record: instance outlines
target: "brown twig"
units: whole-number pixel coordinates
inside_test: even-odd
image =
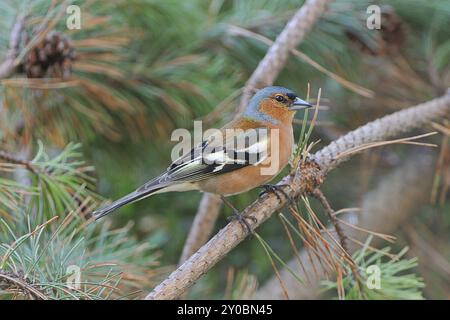
[[[12,292],[20,291],[23,295],[27,295],[34,299],[43,300],[48,300],[48,297],[42,292],[33,284],[21,275],[13,273],[0,270],[0,290]]]
[[[39,173],[39,170],[33,166],[33,165],[30,161],[23,159],[19,158],[4,151],[0,150],[0,159],[12,164],[19,165],[24,167],[31,172],[36,174]]]
[[[391,137],[412,129],[421,127],[431,121],[448,115],[450,111],[450,90],[446,95],[427,102],[389,115],[367,124],[347,134],[311,156],[309,160],[300,165],[294,176],[290,175],[286,176],[277,184],[289,197],[294,198],[305,192],[311,192],[322,184],[325,174],[347,159],[343,157],[336,161],[336,155],[358,145],[381,140]],[[235,247],[247,237],[247,232],[237,221],[233,221],[220,230],[210,241],[203,246],[148,295],[146,299],[175,299],[191,286],[204,274],[209,270]],[[253,230],[266,220],[275,212],[287,204],[288,200],[283,197],[279,200],[274,194],[265,194],[244,210],[243,214],[248,217],[252,217],[256,220],[248,219],[248,223]]]
[[[332,208],[327,199],[321,190],[318,187],[312,194],[315,198],[319,200],[325,211],[329,217],[339,239],[340,243],[342,247],[348,255],[352,263],[348,264],[352,272],[356,282],[359,288],[361,293],[363,293],[362,288],[362,281],[357,266],[353,261],[347,245],[347,237],[343,229],[335,215],[335,211]]]
[[[316,188],[312,193],[312,194],[315,198],[319,200],[330,220],[339,238],[340,243],[343,249],[347,251],[348,251],[348,249],[346,243],[346,236],[342,228],[341,227],[339,222],[335,215],[335,211],[332,208],[327,199],[323,193],[319,188]]]
[[[0,80],[9,77],[14,71],[17,66],[17,62],[14,62],[19,54],[19,48],[21,37],[22,32],[25,26],[25,17],[18,17],[15,22],[11,30],[9,44],[9,49],[6,55],[5,59],[0,65]]]

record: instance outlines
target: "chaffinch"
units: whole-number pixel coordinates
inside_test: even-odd
[[[198,190],[220,195],[223,201],[232,208],[236,215],[240,217],[238,212],[225,197],[245,192],[268,183],[287,165],[293,153],[294,141],[292,121],[297,110],[312,107],[309,103],[302,100],[292,91],[283,87],[271,86],[259,90],[252,98],[243,114],[216,132],[208,136],[189,153],[176,160],[168,167],[166,171],[129,194],[101,209],[93,213],[96,220],[125,205],[150,196],[154,194],[176,191]]]

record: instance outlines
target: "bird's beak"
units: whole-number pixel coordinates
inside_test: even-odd
[[[294,111],[296,110],[300,110],[313,107],[311,104],[297,97],[296,97],[289,109]]]

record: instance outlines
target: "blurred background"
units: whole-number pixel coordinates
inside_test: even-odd
[[[193,129],[193,120],[203,120],[203,127],[219,127],[234,117],[244,85],[269,47],[259,36],[274,40],[301,5],[298,1],[231,0],[191,1],[123,0],[99,1],[2,0],[0,4],[2,14],[0,40],[0,103],[0,290],[2,298],[39,298],[39,293],[29,293],[30,285],[49,298],[142,298],[176,266],[202,195],[196,192],[162,194],[123,208],[106,219],[95,223],[86,223],[86,214],[107,199],[115,199],[133,190],[166,168],[175,142],[170,141],[171,132],[177,128]],[[332,3],[288,61],[275,83],[292,89],[302,97],[314,99],[321,87],[321,110],[310,141],[319,141],[312,153],[345,133],[379,117],[443,95],[450,84],[450,1],[394,0],[390,1],[342,0]],[[347,208],[371,208],[389,213],[380,225],[370,225],[372,231],[386,232],[396,237],[395,243],[376,242],[378,250],[390,246],[393,254],[409,249],[401,258],[406,267],[393,275],[392,288],[372,298],[450,298],[450,204],[448,191],[450,183],[450,123],[447,117],[409,135],[435,131],[439,133],[425,140],[437,147],[394,145],[367,150],[329,174],[322,190],[335,210]],[[273,257],[257,237],[250,237],[229,254],[190,290],[187,298],[249,298],[274,276]],[[274,259],[280,270],[295,254],[283,224],[275,215],[258,229],[258,233],[281,261]],[[381,30],[367,29],[368,6],[376,4],[381,8]],[[67,266],[80,266],[82,286],[75,289],[67,287]],[[256,199],[260,189],[230,199],[242,210]],[[333,276],[329,275],[329,283],[321,285],[326,298],[338,298]],[[225,207],[217,221],[214,233],[226,224],[226,218],[231,212]],[[326,225],[327,218],[318,202],[312,199],[311,206]],[[70,21],[80,10],[80,28],[69,29]],[[298,115],[295,126],[297,138],[303,126],[303,115]],[[6,280],[7,276],[23,280],[19,284]],[[352,280],[348,278],[346,293],[352,292]],[[392,192],[381,191],[393,185],[399,187]],[[396,261],[392,256],[381,257],[377,260]],[[302,298],[315,298],[318,294],[306,293]]]

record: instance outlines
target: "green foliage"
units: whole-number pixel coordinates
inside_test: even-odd
[[[95,270],[98,276],[93,282],[114,285],[119,272],[137,266],[136,275],[145,272],[138,266],[145,261],[155,261],[152,249],[135,258],[136,248],[151,235],[151,243],[164,243],[163,265],[176,263],[200,198],[199,194],[171,194],[161,195],[124,208],[111,221],[128,227],[114,232],[103,221],[96,223],[108,229],[100,231],[83,216],[102,200],[95,191],[94,173],[81,157],[79,145],[69,141],[82,142],[87,162],[95,164],[99,179],[98,192],[108,198],[118,198],[166,169],[170,153],[169,134],[174,127],[192,128],[192,120],[206,116],[226,99],[207,126],[219,126],[233,117],[240,90],[269,47],[256,39],[234,34],[231,26],[237,26],[274,40],[303,1],[267,0],[236,1],[210,0],[175,1],[141,0],[90,1],[4,0],[0,3],[0,63],[7,53],[10,29],[19,13],[31,16],[25,30],[32,42],[37,40],[39,27],[55,24],[51,29],[70,37],[77,53],[71,78],[64,81],[52,78],[28,79],[19,68],[11,79],[2,79],[0,86],[0,148],[14,155],[25,145],[37,156],[28,163],[37,170],[31,172],[22,165],[1,162],[0,167],[0,216],[4,221],[1,235],[2,253],[11,252],[3,264],[7,271],[19,275],[29,270],[29,279],[47,284],[42,290],[50,297],[70,297],[64,290],[67,265],[80,263],[90,282],[91,259],[98,262],[114,260],[117,266],[105,266]],[[379,34],[366,28],[367,6],[375,2],[369,0],[345,0],[334,2],[297,49],[329,71],[376,92],[375,99],[361,97],[298,57],[292,56],[276,83],[291,88],[305,98],[309,82],[312,96],[322,87],[324,112],[320,111],[318,123],[308,128],[304,125],[313,112],[305,113],[303,125],[295,128],[300,152],[319,139],[326,143],[335,136],[397,108],[420,102],[441,92],[450,79],[449,8],[446,1],[393,0],[374,3],[392,6],[406,27],[406,40],[398,55],[371,56],[350,40],[345,32],[352,30],[365,42],[376,47]],[[191,291],[191,298],[210,296],[221,298],[226,284],[223,276],[230,265],[249,271],[260,279],[267,279],[274,271],[267,258],[292,256],[292,250],[279,235],[284,231],[281,223],[266,223],[258,232],[271,254],[267,255],[259,241],[246,241],[217,267],[218,272],[208,275],[203,291]],[[329,195],[333,204],[345,206],[360,198],[374,168],[365,164],[333,174]],[[69,31],[65,26],[65,5],[74,3],[81,7],[82,30]],[[93,286],[71,294],[81,298],[107,297],[110,289],[92,290]],[[259,190],[233,198],[239,208],[245,208],[258,194]],[[21,42],[19,59],[25,58],[31,49]],[[389,154],[379,160],[386,166],[395,156]],[[17,252],[9,248],[17,239],[21,239]],[[151,277],[139,277],[142,287],[152,287],[144,280]],[[30,184],[19,180],[23,175],[30,177]],[[220,218],[217,227],[225,225],[225,218]],[[321,119],[333,125],[322,127]],[[131,293],[128,286],[125,292],[113,296]],[[441,211],[447,212],[448,200]],[[124,244],[115,249],[114,242]],[[433,75],[437,75],[438,83],[433,82]],[[67,218],[67,227],[61,224]]]
[[[2,178],[2,187],[16,193],[10,202],[2,202],[5,215],[0,221],[0,294],[9,296],[18,287],[7,281],[6,276],[16,279],[17,283],[22,283],[19,291],[24,296],[35,290],[48,299],[102,299],[125,296],[135,297],[140,295],[143,288],[151,285],[151,280],[155,273],[156,257],[153,241],[138,242],[130,236],[131,224],[119,229],[110,229],[111,225],[107,223],[101,225],[85,218],[85,214],[97,205],[98,196],[88,189],[94,181],[87,173],[89,169],[81,159],[80,145],[70,144],[63,150],[51,158],[45,153],[41,144],[37,155],[26,167],[34,177],[30,186],[25,186]],[[80,282],[73,282],[70,271],[72,267],[79,268],[81,275]],[[3,197],[10,198],[8,193],[2,193]]]
[[[51,217],[56,213],[74,210],[80,206],[80,201],[87,198],[91,201],[99,200],[101,198],[92,191],[94,185],[93,168],[87,165],[81,157],[80,148],[81,144],[69,144],[58,154],[52,157],[44,150],[43,144],[39,141],[37,155],[31,160],[23,163],[3,164],[0,169],[16,170],[23,175],[26,170],[30,171],[33,181],[31,185],[18,183],[9,179],[0,179],[0,189],[5,190],[4,197],[0,208],[3,210],[15,210],[20,208],[25,198],[29,204],[38,210],[38,215],[42,217]]]
[[[354,253],[353,258],[358,267],[361,277],[362,288],[360,288],[358,283],[353,276],[349,267],[346,271],[346,275],[341,284],[337,282],[325,281],[322,283],[327,290],[337,290],[339,286],[343,286],[345,293],[345,299],[352,300],[371,299],[369,300],[388,299],[413,299],[411,300],[423,299],[422,292],[422,288],[425,286],[422,278],[418,276],[411,270],[417,267],[418,262],[416,258],[405,259],[404,256],[409,248],[404,248],[398,253],[394,255],[390,254],[391,248],[387,247],[380,250],[372,251],[369,249],[370,237],[363,248]],[[379,270],[380,281],[379,283],[380,287],[378,289],[376,280],[374,280],[379,271],[370,270],[369,267]]]

